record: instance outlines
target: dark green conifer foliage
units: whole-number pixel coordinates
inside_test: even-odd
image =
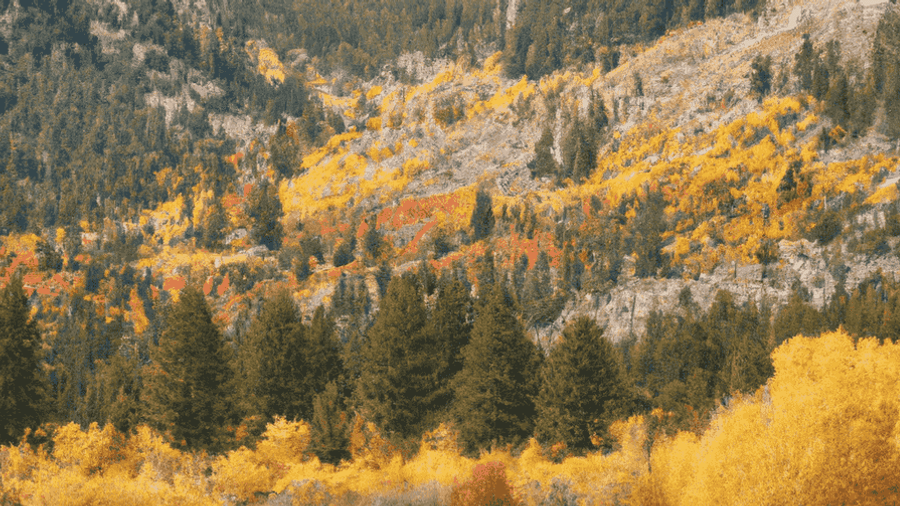
[[[844,127],[849,128],[848,121],[851,117],[852,111],[851,89],[846,74],[843,70],[838,69],[825,98],[827,110],[826,111],[835,123]]]
[[[478,260],[476,275],[478,283],[478,291],[479,297],[490,292],[491,286],[497,282],[498,278],[498,274],[495,265],[493,248],[489,245],[482,256]]]
[[[635,97],[642,97],[644,94],[643,85],[643,81],[641,76],[636,70],[633,74],[633,92]]]
[[[556,162],[552,155],[553,139],[552,132],[549,125],[545,125],[541,136],[535,147],[535,156],[530,166],[533,177],[555,177],[558,171],[558,167]]]
[[[606,129],[609,124],[609,117],[604,100],[600,94],[592,92],[591,99],[590,119],[596,135],[598,136]]]
[[[442,278],[433,310],[429,320],[429,331],[436,340],[436,354],[434,359],[437,364],[437,389],[434,402],[439,409],[438,415],[448,420],[453,397],[451,381],[463,368],[463,349],[469,342],[472,328],[471,321],[472,301],[466,288],[461,281],[455,278]]]
[[[434,359],[438,343],[429,329],[426,308],[414,276],[398,276],[391,280],[386,295],[382,300],[375,322],[366,334],[366,341],[363,345],[360,375],[356,391],[359,404],[366,418],[374,422],[394,437],[405,439],[419,436],[430,416],[437,408],[437,363]]]
[[[362,239],[362,247],[370,260],[375,261],[380,257],[383,246],[383,240],[380,233],[377,229],[377,218],[374,214],[366,221],[367,227]]]
[[[795,286],[787,305],[781,308],[776,315],[773,326],[774,340],[774,346],[777,347],[787,340],[798,335],[814,336],[819,334],[823,328],[824,319],[822,314],[808,303],[809,293],[800,285]]]
[[[573,251],[570,244],[566,243],[564,246],[561,258],[560,257],[559,281],[558,285],[561,291],[567,294],[581,289],[581,278],[584,271],[584,266],[577,252]]]
[[[383,298],[387,291],[387,288],[392,277],[392,268],[389,262],[385,260],[379,266],[375,274],[375,279],[377,287],[379,299]]]
[[[117,353],[98,364],[92,387],[96,390],[100,403],[99,421],[111,423],[121,432],[127,434],[141,422],[144,415],[144,409],[141,400],[142,383],[140,358],[136,350],[130,350],[127,354]]]
[[[425,296],[431,296],[436,288],[437,281],[437,277],[432,268],[427,260],[423,259],[419,263],[417,273],[418,281],[420,288]]]
[[[562,146],[562,154],[564,171],[557,183],[562,183],[561,178],[570,177],[578,184],[589,177],[595,168],[597,149],[597,133],[591,124],[591,120],[585,121],[577,117],[577,110],[573,114],[576,118],[573,125],[567,134]],[[598,117],[597,122],[603,123]]]
[[[306,280],[311,275],[311,266],[309,262],[309,257],[302,252],[298,257],[293,259],[292,262],[293,271],[298,283]]]
[[[857,137],[863,134],[865,130],[871,126],[874,113],[877,103],[874,82],[870,71],[860,89],[853,90],[850,94],[849,106],[850,116],[848,122],[848,132],[853,136]]]
[[[640,277],[653,276],[662,265],[664,260],[661,253],[662,243],[661,235],[667,230],[664,211],[666,204],[663,194],[658,191],[647,191],[647,197],[639,203],[639,208],[632,224],[632,233],[635,253],[637,257],[635,264],[635,275]]]
[[[704,322],[713,364],[718,373],[718,394],[730,394],[738,391],[746,393],[751,393],[772,375],[772,367],[767,344],[768,328],[768,318],[758,311],[755,305],[751,303],[742,308],[736,306],[732,294],[721,289],[717,294]]]
[[[762,242],[757,250],[754,254],[758,262],[763,266],[767,266],[777,261],[779,257],[779,249],[778,244],[771,239],[766,237]]]
[[[177,446],[215,451],[223,448],[225,425],[234,421],[230,386],[232,378],[229,363],[231,352],[212,320],[212,314],[201,291],[190,285],[181,292],[178,301],[171,305],[168,311],[158,345],[151,349],[152,363],[145,372],[146,384],[147,418],[157,430],[169,432]]]
[[[476,201],[470,223],[473,230],[473,241],[479,241],[489,236],[493,230],[495,221],[492,206],[492,201],[490,193],[480,188],[476,195]]]
[[[603,335],[603,331],[589,317],[581,317],[564,329],[562,338],[552,349],[542,369],[542,382],[537,401],[537,431],[543,441],[548,443],[563,442],[571,449],[586,450],[590,448],[592,434],[604,437],[609,424],[623,415],[628,391],[619,357],[614,347]]]
[[[534,343],[529,340],[513,312],[511,299],[500,284],[495,284],[492,290],[479,301],[469,344],[463,349],[464,361],[463,368],[454,381],[455,399],[454,416],[459,429],[461,441],[469,453],[493,445],[518,444],[533,432],[535,412],[534,399],[537,393],[542,354]]]
[[[813,85],[813,76],[816,62],[818,58],[818,54],[814,49],[813,45],[808,33],[803,35],[803,42],[799,51],[795,56],[794,75],[797,77],[799,86],[801,91],[808,92],[812,91]]]
[[[313,404],[313,415],[311,425],[311,450],[323,463],[338,464],[342,460],[348,460],[351,456],[349,451],[351,426],[350,419],[346,410],[343,399],[335,382],[330,382],[323,391],[315,396]]]
[[[341,345],[334,328],[334,322],[326,313],[324,306],[319,305],[316,309],[309,327],[305,333],[305,339],[300,348],[292,352],[292,375],[301,381],[295,385],[300,400],[301,412],[305,418],[310,415],[314,395],[321,393],[329,382],[340,380],[343,373],[343,367],[340,353]],[[303,360],[302,365],[300,361],[301,356]]]
[[[524,286],[520,306],[526,325],[546,324],[553,320],[558,315],[556,311],[560,297],[554,297],[549,256],[545,251],[541,251],[533,268],[526,273]]]
[[[751,72],[750,76],[751,94],[755,95],[760,102],[764,97],[768,95],[771,90],[773,73],[772,68],[772,61],[771,56],[766,56],[758,55],[751,64]]]
[[[39,364],[41,345],[41,337],[34,322],[30,320],[28,304],[20,277],[14,276],[0,292],[0,444],[6,445],[13,444],[21,437],[26,428],[35,428],[44,421],[47,384]]]
[[[251,324],[244,346],[241,350],[247,370],[245,399],[250,405],[248,415],[259,414],[268,422],[277,414],[291,419],[308,417],[311,412],[311,393],[302,389],[306,372],[304,356],[305,328],[299,318],[291,296],[287,289],[281,288],[270,294],[261,311]]]
[[[831,75],[827,65],[822,61],[817,59],[814,65],[812,89],[811,90],[813,96],[818,100],[825,100],[827,94],[829,89]]]
[[[84,299],[84,293],[79,290],[74,292],[69,300],[70,313],[62,318],[47,355],[47,360],[51,368],[50,376],[55,418],[63,422],[74,422],[86,428],[91,422],[104,422],[100,414],[102,403],[97,394],[95,373],[100,362],[109,358],[120,345],[121,327],[106,324],[102,317],[97,316],[97,309],[94,302]]]
[[[285,127],[280,124],[277,134],[270,139],[269,144],[269,149],[270,153],[269,162],[270,166],[274,169],[279,178],[288,177],[292,176],[295,170],[300,168],[301,155],[299,141],[293,134],[289,133]]]
[[[254,242],[266,246],[271,252],[280,248],[284,231],[280,220],[283,214],[282,206],[277,194],[277,188],[264,177],[259,184],[255,185],[250,195],[248,203],[248,213],[253,222],[251,237]]]

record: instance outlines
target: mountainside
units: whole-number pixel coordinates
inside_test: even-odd
[[[834,1],[826,2],[772,2],[751,14],[736,13],[675,28],[657,40],[595,49],[600,59],[533,79],[508,75],[507,56],[495,42],[473,46],[456,58],[429,58],[414,50],[388,62],[371,78],[361,78],[298,47],[280,55],[263,40],[231,41],[208,25],[215,16],[238,16],[215,4],[174,4],[176,37],[145,27],[139,36],[133,22],[153,15],[152,5],[111,4],[101,7],[82,40],[51,46],[51,58],[94,51],[98,62],[130,55],[137,104],[164,110],[166,129],[196,138],[215,134],[219,160],[210,166],[198,155],[193,177],[168,173],[183,155],[163,156],[148,172],[163,187],[179,182],[178,191],[164,190],[124,217],[106,212],[106,225],[85,215],[80,226],[34,227],[44,239],[8,237],[6,249],[45,241],[66,259],[78,256],[60,241],[68,234],[103,243],[112,234],[135,234],[141,245],[129,262],[134,269],[150,268],[159,288],[180,286],[189,269],[194,280],[224,275],[222,265],[252,265],[281,280],[301,242],[318,234],[327,253],[370,218],[391,247],[376,258],[334,269],[323,256],[304,282],[292,285],[307,312],[330,297],[338,275],[362,276],[372,289],[376,265],[383,260],[401,270],[426,257],[436,269],[466,259],[475,290],[474,263],[489,245],[498,267],[512,271],[523,253],[533,268],[541,251],[548,253],[553,289],[565,299],[554,314],[528,319],[530,332],[549,340],[578,315],[589,314],[616,340],[641,333],[650,311],[670,311],[681,288],[690,287],[699,307],[708,307],[717,289],[727,289],[743,300],[783,305],[799,279],[819,309],[829,301],[836,285],[835,268],[849,289],[878,271],[896,267],[896,257],[853,248],[853,238],[884,223],[886,210],[895,198],[895,163],[888,103],[874,109],[870,123],[846,136],[831,111],[830,96],[809,97],[795,66],[806,33],[826,66],[839,68],[849,87],[881,87],[871,62],[880,20],[891,7],[886,1]],[[241,211],[244,200],[264,178],[276,184],[283,213],[282,259],[261,253],[243,234],[255,227]],[[656,265],[645,270],[633,243],[635,220],[648,195],[662,192],[661,243],[653,245]],[[487,188],[497,224],[485,242],[471,240],[470,219],[477,188]],[[826,209],[839,209],[845,233],[827,249],[808,232]],[[226,249],[196,250],[196,239],[213,207],[228,214],[221,232]],[[624,242],[615,255],[599,255],[593,227],[617,219]],[[78,282],[80,275],[67,269],[55,277],[33,273],[27,286],[53,295]],[[561,278],[560,256],[567,247],[583,264],[577,291],[569,293]],[[10,39],[39,7],[11,4],[5,17],[4,37]],[[757,57],[772,57],[767,97],[755,94],[750,74]],[[778,244],[778,259],[764,275],[754,253],[765,238]],[[228,101],[238,97],[230,88],[243,78],[250,115]],[[576,152],[581,142],[597,156],[576,169]],[[34,170],[49,172],[57,155],[43,151]],[[577,124],[597,122],[590,139],[572,135]],[[622,276],[595,275],[599,264],[618,266]],[[538,153],[543,130],[552,137],[548,158]],[[507,28],[515,25],[516,4],[504,5]],[[235,74],[243,59],[256,76]],[[221,305],[224,319],[234,320],[234,314]],[[204,172],[217,170],[212,187]],[[556,169],[536,166],[552,159]],[[332,70],[322,77],[317,63]],[[577,11],[560,13],[562,23]],[[855,108],[845,95],[843,109]],[[37,194],[25,197],[36,208]]]
[[[898,408],[900,305],[900,7],[882,0],[255,0],[0,0],[0,365],[0,499],[0,504],[77,503],[115,502],[232,504],[300,502],[351,504],[674,504],[896,502],[900,469]]]

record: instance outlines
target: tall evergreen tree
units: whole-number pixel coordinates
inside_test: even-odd
[[[806,92],[812,91],[813,85],[813,76],[815,65],[818,55],[813,46],[808,33],[803,34],[803,42],[799,52],[794,56],[795,60],[794,73],[798,80],[800,90]]]
[[[178,446],[216,451],[223,447],[225,425],[233,421],[233,401],[230,390],[231,378],[229,367],[230,351],[212,320],[212,314],[201,291],[190,285],[181,292],[178,301],[171,305],[168,311],[158,345],[151,349],[152,363],[144,374],[146,381],[146,395],[148,418],[157,430],[169,432]]]
[[[14,276],[0,292],[0,444],[14,444],[22,435],[26,428],[34,428],[44,421],[47,390],[46,381],[39,364],[41,345],[41,337],[34,322],[30,319],[27,299],[24,293],[21,277]]]
[[[531,434],[534,426],[535,409],[534,400],[539,384],[538,379],[542,355],[535,344],[528,339],[513,312],[511,299],[500,284],[495,284],[492,291],[479,304],[469,344],[463,349],[464,367],[454,380],[455,400],[454,415],[460,431],[460,438],[469,452],[495,444],[518,443]]]
[[[142,386],[141,365],[137,350],[129,350],[129,353],[116,353],[98,365],[91,388],[95,390],[100,403],[99,420],[105,423],[111,423],[121,432],[127,434],[140,423],[144,415],[141,399]]]
[[[492,206],[492,199],[489,193],[482,189],[479,189],[476,195],[476,200],[470,223],[473,230],[473,240],[478,241],[489,236],[493,230],[495,222]]]
[[[314,400],[313,416],[311,424],[311,451],[326,463],[337,464],[343,459],[350,459],[350,420],[345,408],[344,401],[335,382],[329,382],[324,391],[317,394]]]
[[[751,87],[751,92],[761,102],[764,97],[768,95],[771,90],[773,73],[772,68],[772,60],[771,56],[766,56],[758,55],[751,64],[751,72],[749,76]]]
[[[264,246],[273,251],[280,248],[284,231],[280,221],[283,214],[282,206],[277,194],[277,188],[264,177],[261,182],[254,187],[250,195],[248,203],[248,214],[253,221],[252,239],[259,244]]]
[[[334,328],[334,323],[326,313],[324,306],[320,305],[316,308],[300,349],[291,352],[296,356],[303,355],[302,371],[298,360],[292,360],[293,375],[301,380],[295,389],[299,394],[302,409],[299,411],[306,416],[311,416],[314,397],[325,391],[326,385],[330,382],[342,380],[343,368],[341,356],[341,345]]]
[[[437,390],[434,402],[444,410],[449,410],[453,396],[451,381],[462,369],[463,365],[462,349],[468,344],[471,333],[470,315],[472,308],[472,302],[467,289],[457,278],[442,278],[433,310],[429,320],[429,331],[437,341],[437,353],[435,357],[437,364]]]
[[[305,328],[299,318],[290,293],[284,287],[273,292],[264,303],[261,311],[251,324],[247,338],[241,350],[247,370],[245,399],[250,403],[248,415],[258,414],[268,421],[276,415],[284,416],[289,419],[302,418],[310,414],[311,402],[303,402],[303,396],[312,394],[300,388],[305,370],[303,357],[304,349]]]
[[[767,347],[768,325],[768,318],[759,312],[754,304],[749,303],[743,309],[736,305],[730,292],[721,289],[717,294],[703,323],[708,337],[711,367],[718,375],[718,395],[736,392],[751,393],[772,375],[771,364]]]
[[[662,244],[661,236],[665,232],[667,227],[664,210],[666,206],[666,202],[662,192],[658,191],[648,191],[646,199],[642,201],[632,224],[632,234],[634,251],[637,256],[635,264],[635,275],[640,277],[653,276],[663,264],[663,256],[661,252]]]
[[[540,138],[535,146],[535,156],[530,165],[531,172],[533,177],[548,177],[555,178],[558,171],[558,167],[551,151],[553,144],[553,138],[552,131],[549,125],[545,125]]]
[[[50,373],[51,390],[54,402],[55,419],[65,422],[75,422],[85,428],[92,422],[103,422],[100,416],[102,403],[97,395],[95,374],[99,364],[110,357],[120,345],[121,326],[107,325],[103,318],[97,315],[96,303],[85,299],[82,291],[75,291],[69,299],[70,313],[63,317],[53,339],[51,340],[47,360],[51,368]]]
[[[365,416],[396,437],[405,439],[419,435],[438,406],[437,364],[434,358],[437,347],[436,339],[429,330],[426,310],[422,296],[414,277],[406,275],[392,278],[386,296],[381,300],[380,309],[363,345],[360,376],[356,391],[358,402]]]
[[[565,442],[568,448],[586,450],[591,446],[591,435],[604,436],[610,422],[624,415],[628,393],[620,361],[612,344],[603,335],[603,330],[587,317],[581,317],[564,329],[562,338],[552,349],[542,369],[542,382],[537,401],[538,422],[537,430],[545,442]]]

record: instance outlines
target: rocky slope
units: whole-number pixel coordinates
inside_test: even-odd
[[[560,208],[596,195],[626,194],[634,190],[632,183],[620,184],[619,176],[632,180],[634,174],[662,174],[663,181],[671,181],[671,164],[696,164],[690,176],[697,177],[716,169],[706,155],[717,147],[716,138],[755,112],[765,116],[767,108],[750,97],[749,64],[758,55],[771,56],[776,69],[789,68],[806,32],[820,45],[830,40],[840,40],[844,65],[865,70],[877,24],[888,5],[885,1],[774,1],[756,22],[741,14],[672,32],[649,48],[633,47],[624,52],[619,67],[604,75],[598,67],[546,77],[539,82],[508,80],[496,64],[498,55],[486,56],[482,68],[470,69],[448,61],[430,61],[413,54],[396,63],[414,78],[414,85],[399,83],[390,72],[339,97],[326,78],[317,88],[335,112],[345,114],[348,123],[368,124],[369,128],[318,160],[304,160],[304,173],[282,189],[288,212],[303,215],[322,209],[322,196],[377,212],[407,200],[439,195],[471,195],[468,190],[479,184],[490,186],[495,196],[495,214],[500,216],[502,204],[524,199],[534,203],[547,223],[561,219]],[[689,286],[698,305],[707,308],[718,289],[733,291],[739,300],[785,302],[796,279],[812,292],[814,305],[822,306],[833,292],[835,263],[846,266],[848,288],[880,269],[887,272],[897,268],[897,258],[850,253],[845,243],[824,247],[782,232],[779,260],[765,279],[748,246],[733,251],[717,250],[727,254],[685,279],[637,279],[627,272],[609,293],[576,293],[553,325],[532,329],[540,338],[552,338],[571,319],[586,313],[607,326],[607,334],[616,339],[640,333],[650,311],[671,309],[682,287]],[[558,94],[558,104],[578,104],[583,114],[591,91],[601,93],[614,116],[612,131],[600,153],[597,174],[585,185],[556,189],[545,181],[531,179],[528,169],[542,126],[549,120],[554,126],[556,156],[559,162],[561,138],[565,135],[564,107],[556,107],[556,118],[548,118],[551,96]],[[770,184],[784,176],[784,156],[792,156],[815,140],[816,129],[802,124],[803,115],[813,115],[813,122],[827,128],[829,120],[815,116],[815,105],[789,113],[774,154],[769,152],[771,167],[761,169],[757,180]],[[891,151],[876,125],[867,135],[807,161],[808,170],[827,171],[830,165]],[[429,220],[423,217],[411,226],[385,230],[400,248]],[[661,132],[672,133],[676,149],[640,149]],[[413,160],[422,164],[413,175],[399,169]],[[643,96],[635,96],[635,75],[643,80]],[[796,91],[793,81],[775,93],[782,96]],[[881,170],[893,175],[896,161],[888,159]],[[376,191],[364,192],[365,181],[381,183]],[[458,117],[449,122],[436,118],[449,110]],[[362,92],[370,98],[364,108],[355,107]],[[865,186],[870,193],[895,180]],[[787,213],[780,219],[799,220],[802,214]],[[869,214],[869,228],[884,222]],[[463,229],[468,223],[448,223],[450,229]],[[831,192],[823,178],[821,196]],[[666,242],[673,247],[678,237],[668,237]],[[393,170],[389,179],[379,176]],[[643,165],[641,172],[630,168]]]

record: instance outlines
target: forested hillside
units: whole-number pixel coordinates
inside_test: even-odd
[[[0,503],[435,504],[618,504],[895,502],[900,491],[896,342],[900,337],[900,172],[900,8],[879,0],[408,1],[216,1],[6,0],[0,7],[0,443]]]

